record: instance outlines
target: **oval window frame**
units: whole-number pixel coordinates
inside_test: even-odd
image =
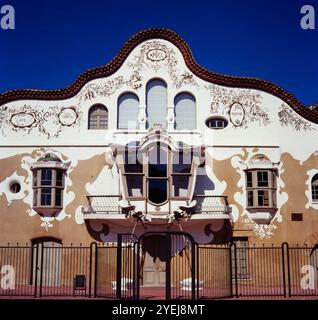
[[[215,130],[222,130],[226,128],[227,127],[228,127],[229,122],[225,117],[219,116],[210,116],[212,117],[208,117],[205,121],[205,124],[208,129]],[[223,127],[209,127],[208,125],[208,121],[213,120],[213,119],[217,120],[221,120],[225,122],[226,125]]]

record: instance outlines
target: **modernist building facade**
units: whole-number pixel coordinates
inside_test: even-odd
[[[259,79],[225,76],[207,70],[196,63],[187,44],[173,32],[161,29],[150,29],[134,35],[109,64],[83,73],[76,82],[61,90],[14,90],[0,95],[0,244],[17,243],[57,242],[65,244],[116,243],[118,234],[134,234],[137,238],[146,232],[187,232],[199,244],[227,244],[233,240],[250,244],[280,245],[284,242],[312,246],[318,244],[318,111],[303,105],[288,92],[276,85]]]

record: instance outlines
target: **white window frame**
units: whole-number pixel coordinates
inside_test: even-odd
[[[272,209],[277,209],[277,185],[276,170],[272,169],[245,169],[246,191],[246,207],[249,211],[249,209],[263,209],[267,208]],[[259,186],[258,173],[267,171],[268,177],[268,186]],[[268,205],[259,205],[259,193],[263,191],[268,194]],[[248,187],[248,176],[251,172],[252,178],[252,185]],[[253,204],[250,206],[249,199],[251,193],[253,196]]]

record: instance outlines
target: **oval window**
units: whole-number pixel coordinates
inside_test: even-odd
[[[211,117],[207,119],[205,123],[208,128],[213,129],[220,130],[218,129],[223,129],[228,126],[228,122],[225,118],[217,117]]]
[[[10,186],[10,191],[13,193],[19,193],[21,189],[21,185],[17,182],[13,182]]]

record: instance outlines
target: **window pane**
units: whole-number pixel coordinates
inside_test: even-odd
[[[172,195],[175,197],[186,197],[187,195],[189,184],[189,176],[173,176],[172,181]]]
[[[126,175],[127,182],[128,196],[136,197],[140,197],[143,196],[143,176],[135,175],[128,175],[127,177]]]
[[[235,242],[236,246],[236,262],[237,278],[240,279],[246,279],[249,277],[248,270],[248,238],[243,238],[239,240],[233,238],[233,242]],[[233,269],[233,276],[235,276],[235,262],[233,259],[232,271]],[[234,250],[234,248],[231,249]]]
[[[55,205],[57,206],[61,206],[62,204],[62,190],[60,189],[55,189]]]
[[[261,187],[267,187],[269,186],[268,181],[268,172],[266,171],[259,171],[257,172],[257,176],[258,186]]]
[[[151,180],[151,178],[148,182],[148,188],[149,200],[154,203],[156,204],[160,204],[166,201],[167,199],[167,182],[166,180],[162,180],[156,179],[158,180]]]
[[[277,207],[276,198],[276,191],[272,191],[272,204],[275,209]]]
[[[253,187],[252,176],[252,172],[247,172],[246,174],[247,188],[249,188]]]
[[[151,177],[167,177],[167,151],[166,151],[161,148],[157,146],[149,150],[149,157],[148,172],[148,176]]]
[[[121,129],[137,129],[138,127],[139,102],[139,101],[138,97],[134,94],[130,93],[126,93],[126,94],[121,95],[118,100],[118,128]]]
[[[36,206],[37,206],[38,189],[36,189],[34,190],[33,199],[33,205]]]
[[[52,169],[41,169],[41,185],[47,186],[51,186],[52,184]]]
[[[51,190],[53,189],[49,188],[43,188],[39,189],[41,190],[41,205],[44,206],[51,206]]]
[[[57,170],[56,175],[56,186],[63,186],[63,171],[61,170]]]
[[[184,153],[186,152],[181,152],[173,155],[173,173],[189,173],[191,172],[191,168],[193,156],[193,154],[192,152]]]
[[[146,101],[147,111],[147,127],[150,128],[155,124],[160,124],[164,127],[166,127],[167,107],[167,87],[165,83],[160,80],[156,79],[148,82],[146,89],[147,97],[146,96],[147,103]]]
[[[253,195],[253,191],[248,191],[248,207],[253,207],[254,205]]]
[[[258,206],[269,206],[269,194],[268,190],[258,190]]]
[[[175,129],[179,130],[182,129],[189,129],[191,130],[196,128],[196,105],[195,100],[193,96],[187,93],[181,93],[176,96],[175,101]]]
[[[34,170],[36,171],[33,171],[33,186],[37,186],[38,185],[38,181],[37,176],[38,170]]]
[[[90,107],[89,114],[88,129],[107,129],[108,127],[108,111],[106,107],[100,104]]]
[[[138,152],[134,150],[132,151],[125,151],[124,168],[126,173],[139,173],[143,172],[143,168],[142,164],[138,161],[137,153]]]
[[[208,128],[215,129],[225,129],[223,128],[227,127],[228,123],[226,119],[214,117],[210,117],[212,118],[208,118],[205,123]]]
[[[314,201],[318,201],[318,184],[316,185],[317,184],[313,184],[312,187],[312,200]]]

